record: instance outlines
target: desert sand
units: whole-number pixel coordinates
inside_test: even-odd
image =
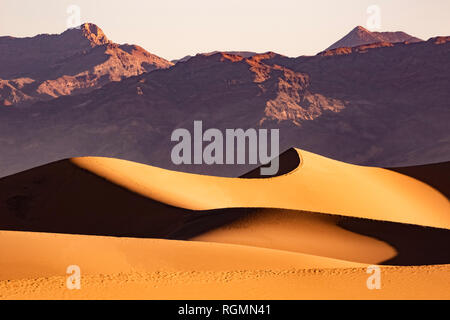
[[[242,246],[154,239],[138,239],[72,235],[47,234],[23,232],[0,232],[1,255],[9,258],[1,261],[0,295],[2,299],[210,299],[346,299],[400,299],[405,298],[442,299],[450,297],[448,289],[450,266],[444,265],[413,267],[382,267],[382,288],[378,290],[368,290],[366,284],[368,276],[365,265],[304,254]],[[82,269],[80,290],[68,290],[65,285],[67,277],[65,273],[67,266],[77,264]]]
[[[180,173],[118,159],[86,157],[64,160],[0,179],[0,231],[0,271],[0,299],[352,299],[450,299],[450,258],[449,253],[450,205],[448,199],[436,189],[416,179],[390,170],[349,165],[296,149],[298,163],[292,170],[273,178],[223,178]],[[81,290],[66,289],[66,269],[70,264],[81,267]],[[381,290],[367,289],[367,267],[374,264],[381,265]]]

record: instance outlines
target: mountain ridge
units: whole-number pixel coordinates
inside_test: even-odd
[[[82,95],[65,96],[49,101],[38,102],[26,108],[1,108],[0,147],[5,151],[1,159],[0,176],[59,159],[77,156],[94,156],[116,157],[169,169],[196,173],[229,176],[238,176],[254,168],[250,165],[223,166],[219,165],[174,165],[170,160],[171,132],[178,127],[192,130],[194,120],[202,120],[204,128],[215,128],[222,130],[229,128],[276,128],[280,130],[280,153],[296,144],[309,151],[348,163],[393,167],[448,161],[450,157],[450,142],[447,126],[450,119],[448,86],[450,73],[448,37],[436,37],[426,42],[369,48],[364,53],[355,51],[344,55],[322,55],[291,58],[273,53],[259,54],[249,58],[220,52],[209,56],[200,55],[170,68],[157,70],[107,84],[100,88]]]
[[[167,68],[173,65],[171,62],[150,53],[138,46],[125,44],[121,46],[109,40],[100,28],[94,24],[86,23],[77,28],[69,29],[60,34],[44,34],[26,38],[0,37],[0,94],[0,106],[6,106],[28,104],[38,100],[47,100],[64,95],[76,94],[90,91],[112,81],[118,81],[124,78],[161,68]]]
[[[349,47],[353,47],[370,44],[377,43],[390,43],[405,42],[410,43],[423,41],[423,40],[410,35],[402,31],[388,32],[372,32],[361,26],[358,26],[353,29],[346,35],[342,38],[328,47],[325,51],[331,50],[339,48]]]

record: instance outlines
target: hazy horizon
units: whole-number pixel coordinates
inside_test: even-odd
[[[150,52],[170,60],[202,52],[221,51],[248,51],[263,52],[272,51],[289,56],[312,55],[323,50],[342,37],[357,25],[367,28],[368,19],[374,14],[366,12],[371,5],[376,5],[380,10],[379,27],[371,31],[403,31],[425,40],[433,36],[450,34],[449,1],[443,0],[428,2],[418,0],[410,1],[402,0],[394,1],[380,0],[376,2],[365,0],[355,1],[351,0],[341,1],[318,0],[314,2],[293,0],[281,0],[276,3],[266,0],[257,3],[232,0],[225,2],[201,0],[194,0],[189,2],[177,0],[161,1],[131,1],[125,8],[122,2],[99,0],[95,1],[49,0],[39,2],[28,0],[1,0],[0,5],[0,36],[28,37],[46,33],[50,34],[61,33],[67,29],[67,22],[71,14],[66,11],[71,4],[80,7],[80,22],[96,23],[113,42],[139,45]]]

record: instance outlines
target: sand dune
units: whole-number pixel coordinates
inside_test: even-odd
[[[336,259],[282,251],[244,246],[225,244],[215,244],[200,242],[157,239],[144,239],[107,237],[23,232],[0,231],[0,253],[2,257],[9,257],[0,261],[0,280],[24,279],[38,277],[46,277],[65,274],[68,265],[79,265],[84,274],[107,274],[136,272],[217,271],[240,270],[257,270],[261,268],[269,270],[324,268],[355,267],[362,267],[366,265]]]
[[[412,178],[385,169],[351,165],[316,155],[308,152],[297,150],[301,158],[300,166],[289,173],[278,177],[267,179],[241,179],[209,177],[170,171],[126,161],[109,158],[72,158],[73,163],[114,183],[137,193],[173,206],[195,210],[205,210],[234,207],[256,207],[277,208],[339,214],[349,216],[414,224],[450,229],[450,203],[447,199],[431,187]]]
[[[7,230],[132,237],[195,240],[238,244],[304,253],[364,263],[384,263],[389,260],[394,265],[450,263],[450,256],[432,242],[449,237],[442,229],[448,226],[450,219],[448,200],[432,188],[416,180],[388,170],[349,165],[293,149],[280,156],[281,175],[271,178],[263,178],[257,175],[259,169],[239,178],[222,178],[179,173],[122,160],[105,158],[78,158],[56,162],[8,177],[0,180],[0,229]],[[420,240],[419,245],[427,254],[404,253],[408,248],[388,233]],[[399,224],[379,224],[379,221],[397,221],[413,224],[434,225],[442,228],[417,229]],[[378,232],[367,232],[367,228],[376,223]],[[367,222],[351,219],[367,217],[373,219]],[[349,216],[345,226],[341,225],[342,216]],[[323,216],[316,212],[327,212]],[[270,208],[288,208],[278,210]]]
[[[106,229],[109,223],[102,218],[123,219],[122,223],[141,225],[145,222],[167,219],[162,215],[154,214],[174,207],[168,220],[172,221],[175,215],[181,218],[185,213],[184,209],[199,211],[226,208],[276,208],[317,212],[450,229],[450,204],[447,198],[428,185],[410,177],[389,170],[351,165],[319,156],[308,152],[297,150],[301,158],[301,163],[297,168],[281,176],[264,179],[223,178],[175,172],[123,160],[108,158],[75,158],[54,163],[0,179],[1,225],[26,225],[42,219],[44,214],[54,222],[62,218],[66,230],[77,222],[67,220],[69,212],[94,228],[101,221]],[[109,235],[121,235],[112,225]],[[127,218],[122,212],[133,215],[133,220]],[[37,215],[34,220],[26,215]],[[124,194],[123,188],[131,192]],[[118,214],[112,215],[109,209]],[[73,233],[67,230],[61,232]],[[149,204],[148,199],[154,200]]]
[[[295,252],[305,253],[345,260],[373,264],[381,263],[397,255],[396,249],[384,242],[371,237],[364,236],[344,229],[338,225],[340,218],[336,216],[294,211],[274,209],[261,209],[231,223],[196,236],[193,240],[200,241],[241,244],[256,247],[263,247]]]
[[[448,298],[448,282],[438,280],[449,278],[450,205],[448,199],[434,188],[414,178],[385,169],[354,166],[298,150],[293,149],[280,158],[282,170],[280,175],[269,178],[260,177],[256,170],[240,178],[222,178],[175,172],[118,159],[89,157],[64,160],[0,179],[0,229],[9,231],[0,231],[0,298],[236,298],[375,298],[422,297],[421,293],[411,291],[413,287],[434,292],[429,297]],[[377,294],[367,289],[365,267],[369,264],[390,264],[404,267],[382,267],[389,285],[382,293]],[[80,265],[87,289],[78,294],[64,288],[65,272],[68,265]]]
[[[296,253],[242,246],[167,240],[118,238],[21,232],[0,232],[0,254],[8,259],[1,259],[0,298],[7,299],[241,299],[449,299],[450,295],[448,290],[450,269],[449,265],[414,267],[382,267],[382,290],[369,290],[366,285],[368,276],[365,265],[332,259]],[[66,286],[66,267],[76,263],[81,269],[81,290],[68,290]]]
[[[450,242],[450,230],[405,224],[301,211],[274,209],[253,209],[230,222],[217,227],[208,229],[191,238],[197,241],[202,241],[237,244],[312,254],[363,263],[404,266],[417,265],[446,264],[450,262],[450,253],[448,246]],[[197,223],[204,223],[201,218]]]
[[[450,161],[446,162],[423,165],[406,167],[388,168],[391,170],[412,177],[428,184],[433,187],[439,191],[448,198],[450,198],[450,179],[446,173],[450,171]]]

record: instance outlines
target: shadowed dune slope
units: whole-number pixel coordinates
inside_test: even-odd
[[[276,177],[284,175],[289,173],[293,171],[299,167],[301,163],[301,160],[298,152],[294,148],[290,148],[281,154],[273,160],[267,165],[258,167],[240,176],[240,178],[244,178],[251,179],[260,178],[258,179],[268,178],[268,176],[261,174],[261,167],[268,167],[274,160],[278,160],[278,170],[276,174],[269,177]]]

